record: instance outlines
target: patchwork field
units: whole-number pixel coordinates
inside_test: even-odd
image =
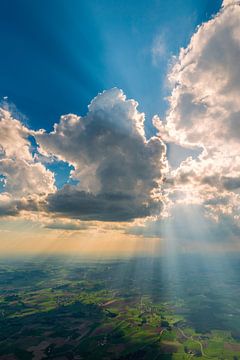
[[[95,360],[100,359],[143,360],[171,359],[175,360],[196,358],[203,359],[218,359],[235,360],[240,359],[240,312],[238,303],[239,295],[239,260],[234,258],[232,262],[234,271],[226,277],[221,274],[221,267],[211,265],[211,277],[222,278],[221,282],[210,282],[209,274],[204,268],[198,258],[190,262],[183,261],[178,271],[174,268],[166,270],[165,259],[135,259],[120,261],[85,262],[75,259],[50,258],[52,259],[5,260],[0,262],[0,359],[8,360],[73,359],[84,359]]]

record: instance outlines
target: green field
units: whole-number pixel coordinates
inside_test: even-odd
[[[162,359],[240,359],[240,314],[238,306],[239,292],[238,280],[239,262],[235,262],[235,272],[220,284],[209,285],[209,277],[196,261],[192,263],[193,271],[189,274],[184,265],[175,278],[173,276],[175,269],[163,272],[164,259],[156,260],[136,259],[120,261],[84,262],[76,259],[50,258],[52,259],[5,260],[0,262],[0,358],[5,360],[18,359],[26,360],[31,359],[134,359],[138,360],[145,359],[153,360]],[[198,281],[194,280],[194,270],[198,275]],[[216,276],[221,275],[218,268]]]

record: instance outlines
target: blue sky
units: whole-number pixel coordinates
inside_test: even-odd
[[[240,55],[240,8],[238,0],[172,0],[132,1],[94,0],[90,1],[70,0],[2,0],[1,5],[0,40],[1,45],[0,68],[0,212],[0,224],[4,225],[2,237],[10,237],[14,241],[17,229],[21,229],[19,236],[28,247],[34,233],[55,241],[57,235],[67,238],[72,230],[83,241],[93,235],[95,239],[119,239],[119,248],[124,239],[135,244],[141,238],[156,239],[161,242],[170,239],[185,249],[211,246],[214,250],[239,250],[240,220],[239,212],[240,196],[240,131],[240,85],[239,59]]]
[[[136,99],[140,104],[140,110],[145,112],[148,120],[156,113],[162,115],[166,109],[164,98],[168,92],[165,79],[171,55],[178,54],[180,47],[185,47],[196,27],[219,10],[222,1],[216,0],[171,0],[137,1],[93,0],[89,1],[75,0],[44,0],[40,1],[22,0],[3,0],[1,4],[0,40],[1,44],[0,71],[0,97],[7,96],[27,118],[29,126],[36,129],[41,127],[50,130],[61,114],[70,113],[85,114],[87,106],[91,100],[97,93],[115,86],[123,89],[127,96]],[[164,51],[154,64],[151,49],[159,36],[163,43]],[[150,122],[146,123],[151,129]]]

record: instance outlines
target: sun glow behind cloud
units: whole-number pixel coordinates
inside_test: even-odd
[[[240,8],[237,2],[229,4],[226,0],[219,14],[196,30],[187,49],[182,49],[169,74],[173,90],[169,99],[169,109],[164,120],[154,117],[155,134],[148,139],[145,132],[145,115],[139,111],[137,102],[126,97],[121,89],[114,88],[97,95],[92,101],[85,116],[73,114],[63,115],[52,131],[32,130],[14,117],[8,109],[1,109],[0,117],[0,215],[4,225],[1,231],[0,249],[2,253],[53,252],[88,254],[101,257],[107,256],[156,255],[162,252],[174,254],[179,251],[204,251],[239,250],[238,241],[240,233],[239,219],[240,187],[239,129],[240,113],[239,101],[240,91],[239,82],[240,78],[238,61],[240,54]],[[55,175],[48,164],[56,164],[60,161],[70,167],[70,173],[65,185],[57,189],[55,182]],[[186,151],[184,159],[174,169],[169,165],[167,147],[174,146]]]

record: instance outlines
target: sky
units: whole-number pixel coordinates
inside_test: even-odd
[[[103,0],[80,1],[74,0],[31,1],[1,0],[0,42],[1,46],[0,74],[0,253],[62,252],[104,256],[111,254],[127,255],[148,253],[153,254],[168,251],[239,251],[240,158],[239,154],[240,92],[240,7],[238,1],[182,0],[123,1]]]

